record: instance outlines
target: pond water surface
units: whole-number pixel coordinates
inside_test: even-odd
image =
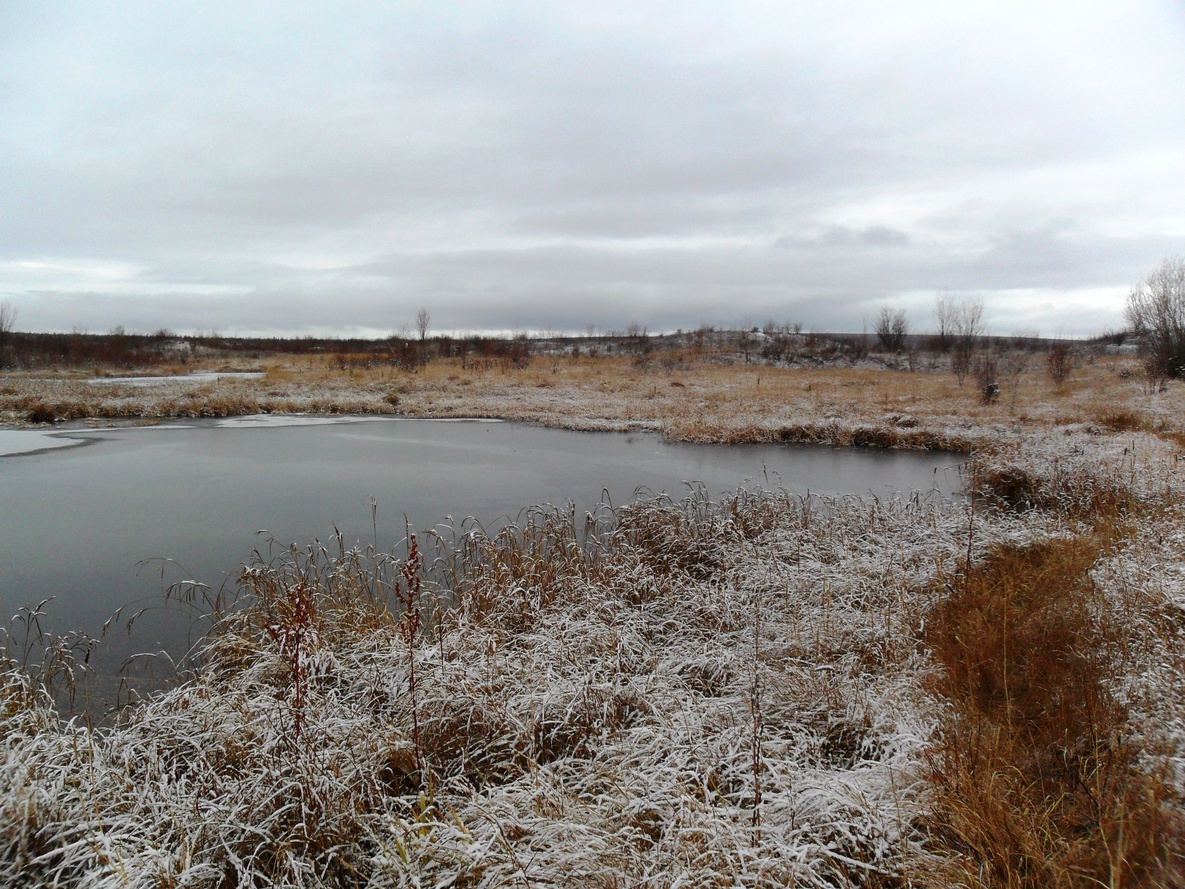
[[[583,433],[491,421],[428,421],[382,418],[257,418],[59,432],[7,429],[0,441],[0,620],[7,621],[18,609],[52,597],[43,626],[50,630],[81,629],[95,636],[115,609],[137,600],[154,601],[168,583],[189,578],[217,587],[267,544],[264,529],[281,544],[331,540],[338,528],[348,545],[374,543],[371,498],[376,499],[378,547],[395,551],[404,537],[405,515],[413,532],[472,516],[488,527],[513,519],[524,505],[573,502],[580,517],[608,496],[615,505],[628,501],[637,491],[681,497],[698,481],[712,498],[743,485],[782,486],[795,492],[892,494],[917,490],[948,495],[957,488],[959,455],[781,445],[695,445],[667,442],[650,433]],[[188,648],[190,628],[179,614],[156,610],[137,623],[132,633],[109,634],[95,654],[96,670],[109,674],[133,652],[165,650],[177,658]]]

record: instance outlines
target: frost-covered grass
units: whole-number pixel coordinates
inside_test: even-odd
[[[143,420],[292,412],[390,414],[420,417],[493,417],[577,429],[651,429],[675,439],[709,442],[790,441],[872,446],[964,449],[1020,432],[1055,429],[1098,433],[1151,431],[1179,442],[1185,439],[1185,383],[1172,380],[1164,391],[1150,391],[1135,359],[1103,356],[1077,367],[1067,383],[1053,385],[1038,356],[1010,352],[999,380],[1000,397],[985,405],[972,379],[961,383],[940,364],[915,371],[838,363],[813,368],[723,362],[715,355],[677,361],[621,356],[536,356],[525,369],[441,358],[412,373],[387,366],[342,365],[333,357],[270,356],[235,368],[267,371],[262,378],[246,380],[226,377],[206,383],[178,382],[152,387],[113,383],[95,386],[79,375],[0,374],[0,423],[64,420]]]
[[[976,507],[922,498],[809,500],[781,491],[743,491],[718,503],[659,500],[628,505],[586,526],[561,510],[537,510],[527,525],[489,537],[479,531],[396,555],[294,548],[243,572],[244,607],[223,616],[192,681],[127,709],[104,730],[61,720],[43,690],[12,664],[0,684],[0,877],[9,885],[126,886],[971,886],[1169,885],[1180,882],[1185,739],[1180,668],[1185,662],[1181,472],[1171,445],[1145,432],[1119,438],[1082,432],[1059,436],[1014,434],[975,462]]]

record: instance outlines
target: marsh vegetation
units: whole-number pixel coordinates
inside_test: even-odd
[[[842,497],[823,502],[784,490],[741,490],[722,498],[658,499],[600,512],[588,528],[566,511],[539,509],[496,533],[474,529],[441,549],[410,538],[393,551],[342,545],[285,547],[242,570],[239,608],[219,615],[189,682],[124,708],[101,730],[61,717],[48,688],[79,665],[67,645],[38,672],[9,661],[0,693],[0,873],[10,885],[261,886],[741,885],[760,886],[1165,886],[1185,881],[1185,714],[1185,541],[1180,454],[1181,383],[1149,386],[1137,357],[1078,348],[1068,372],[1055,380],[1045,351],[997,351],[998,396],[987,401],[944,360],[882,355],[821,364],[712,348],[708,337],[672,350],[535,354],[522,366],[442,356],[416,368],[362,366],[323,354],[220,358],[228,368],[265,370],[262,380],[220,380],[204,390],[106,391],[61,377],[53,386],[10,374],[0,384],[13,419],[34,391],[57,413],[78,397],[77,416],[175,416],[183,411],[340,410],[425,416],[492,415],[579,428],[646,428],[697,441],[816,441],[913,447],[962,446],[974,453],[964,482],[974,499]]]

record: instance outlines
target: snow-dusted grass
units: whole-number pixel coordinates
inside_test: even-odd
[[[266,371],[261,379],[224,378],[196,385],[182,381],[148,387],[125,384],[90,385],[86,376],[0,375],[0,424],[61,419],[103,421],[294,413],[397,414],[416,417],[492,417],[577,429],[650,429],[675,439],[706,442],[793,441],[893,447],[965,449],[1021,432],[1067,429],[1097,433],[1150,431],[1180,441],[1185,437],[1185,383],[1170,381],[1165,391],[1150,391],[1134,359],[1102,356],[1076,367],[1068,382],[1054,386],[1037,356],[1010,352],[1000,378],[1000,397],[986,405],[970,379],[962,384],[940,364],[915,371],[838,363],[815,367],[789,367],[726,362],[734,356],[709,354],[673,361],[670,356],[536,356],[525,369],[441,358],[413,373],[386,366],[342,365],[332,357],[265,357],[241,369]]]
[[[704,886],[1096,885],[1075,869],[1000,871],[991,849],[975,845],[949,778],[952,750],[972,749],[961,730],[976,713],[953,689],[962,668],[937,638],[974,577],[989,577],[1007,554],[1073,550],[1067,571],[1080,595],[1049,613],[1074,617],[1080,642],[1111,626],[1090,694],[1106,702],[1107,727],[1126,756],[1119,772],[1133,825],[1157,825],[1159,846],[1137,861],[1111,845],[1113,885],[1171,884],[1182,810],[1180,672],[1185,652],[1179,562],[1181,474],[1169,445],[1142,432],[1120,440],[1085,434],[1019,437],[975,465],[980,509],[925,498],[810,500],[779,491],[743,491],[721,502],[659,500],[625,506],[586,527],[564,512],[544,509],[492,539],[475,530],[421,557],[293,548],[243,573],[244,608],[224,615],[193,681],[129,708],[102,731],[60,721],[43,691],[12,664],[0,684],[0,877],[9,885],[162,886],[499,886],[503,885]],[[1017,774],[1016,762],[992,759],[988,772],[958,772],[981,789]],[[1002,805],[1002,860],[1010,861],[1009,835],[1030,823]],[[1058,791],[1022,781],[1023,801],[1052,806]],[[1039,822],[1055,852],[1065,828],[1054,819]],[[983,595],[1025,580],[1010,569],[1009,584],[978,583]],[[1115,840],[1114,818],[1094,836]],[[1024,485],[1001,485],[1021,467]],[[1101,521],[1116,526],[1100,546]]]

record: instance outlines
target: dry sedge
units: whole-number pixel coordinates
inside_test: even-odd
[[[1108,687],[1118,668],[1115,655],[1128,628],[1117,625],[1088,572],[1120,530],[1109,526],[1079,537],[1018,546],[995,546],[982,562],[963,566],[944,582],[946,594],[925,637],[943,668],[934,690],[953,704],[941,726],[940,742],[931,754],[938,790],[934,816],[937,842],[967,857],[968,871],[988,885],[1048,887],[1163,886],[1180,879],[1181,814],[1168,806],[1171,792],[1158,775],[1141,770],[1127,727],[1128,712]]]

